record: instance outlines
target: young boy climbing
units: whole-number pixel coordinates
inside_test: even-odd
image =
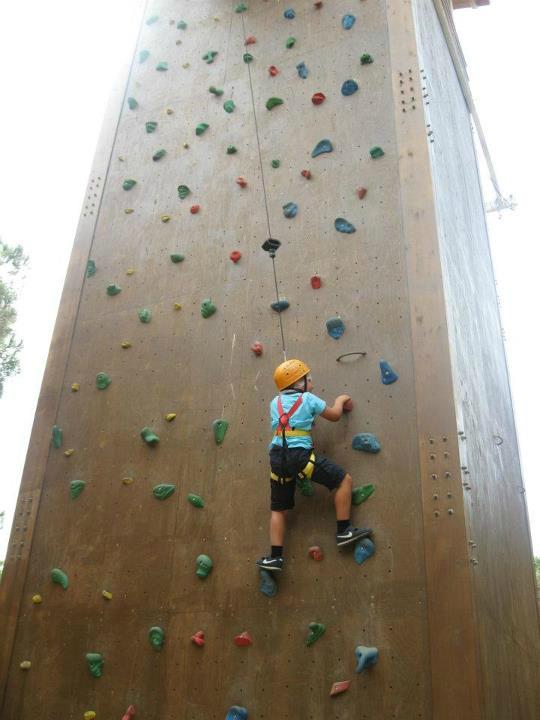
[[[271,571],[281,571],[284,563],[283,554],[287,511],[293,508],[296,480],[309,480],[327,487],[329,491],[335,491],[334,500],[337,522],[336,542],[339,548],[372,534],[372,529],[352,527],[350,523],[352,488],[352,478],[345,470],[324,457],[315,455],[310,430],[317,415],[332,422],[338,421],[343,413],[352,409],[352,399],[347,395],[339,395],[331,408],[324,401],[312,393],[313,385],[309,366],[297,359],[291,359],[279,365],[274,372],[274,380],[280,393],[270,403],[271,426],[275,433],[270,446],[271,486],[271,514],[270,527],[271,555],[258,559],[256,564],[261,568]]]

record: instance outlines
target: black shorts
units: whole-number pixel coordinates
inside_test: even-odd
[[[269,452],[271,471],[279,476],[292,477],[290,481],[282,483],[274,480],[270,480],[271,490],[271,510],[278,511],[294,508],[294,497],[296,486],[296,476],[306,466],[313,450],[301,448],[294,448],[286,450],[286,459],[285,466],[282,471],[282,448],[274,445]],[[346,474],[345,470],[331,461],[321,456],[316,455],[311,481],[326,486],[330,492],[339,487]]]

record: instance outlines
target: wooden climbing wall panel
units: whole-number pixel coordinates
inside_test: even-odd
[[[283,3],[250,1],[246,12],[237,12],[235,1],[148,2],[132,64],[111,104],[96,161],[74,249],[22,486],[39,505],[24,554],[8,556],[2,600],[9,641],[2,656],[5,680],[3,719],[80,719],[90,709],[100,718],[120,718],[131,703],[146,720],[221,720],[232,704],[247,707],[250,718],[313,720],[373,718],[449,718],[470,707],[461,697],[446,703],[459,680],[454,660],[461,653],[470,664],[470,618],[461,626],[463,606],[437,620],[455,628],[452,642],[436,649],[436,606],[427,591],[438,583],[425,533],[426,486],[418,405],[420,369],[414,364],[420,343],[429,346],[429,326],[424,335],[411,333],[411,221],[402,179],[407,142],[424,142],[422,191],[432,204],[425,136],[395,123],[401,111],[396,57],[414,57],[414,38],[405,32],[397,42],[395,3],[370,0],[355,7],[356,23],[348,30],[341,24],[352,3],[295,1],[295,19],[285,19]],[[316,393],[331,403],[343,391],[355,399],[355,410],[338,424],[316,422],[316,450],[348,468],[355,486],[374,483],[376,492],[353,512],[353,521],[375,529],[376,556],[358,566],[352,552],[336,551],[333,501],[322,487],[311,498],[297,494],[297,510],[289,516],[285,568],[274,599],[261,595],[255,559],[268,552],[268,403],[275,394],[271,374],[283,355],[271,260],[260,247],[269,235],[283,242],[275,260],[279,292],[291,304],[282,317],[288,357],[300,357],[311,365]],[[467,563],[463,512],[454,525],[455,563],[443,568],[450,581]],[[381,657],[375,668],[355,674],[355,646],[377,646]],[[351,439],[358,432],[375,433],[383,448],[377,456],[351,450]],[[325,622],[327,633],[310,648],[305,645],[309,622]],[[87,652],[103,654],[103,677],[93,678],[84,659]],[[200,553],[211,556],[214,569],[205,581],[194,574]],[[379,366],[383,358],[400,374],[396,384],[382,385]],[[341,316],[346,331],[339,341],[328,336],[325,322]],[[153,625],[165,629],[165,647],[156,652],[147,636]],[[221,447],[214,442],[212,423],[225,418],[230,425]],[[46,451],[53,423],[63,428],[63,447]],[[438,654],[455,667],[434,677],[430,659]],[[160,502],[151,492],[160,483],[175,485],[174,495]],[[49,580],[53,566],[70,576],[67,591]],[[141,428],[150,426],[161,439],[155,448],[143,443]],[[335,220],[342,217],[357,228],[351,235],[335,231]],[[327,137],[334,151],[312,158],[312,149]],[[346,694],[330,698],[333,682],[351,680]],[[249,631],[254,645],[239,649],[232,638]],[[95,377],[103,371],[113,380],[106,390],[96,390]],[[356,94],[342,96],[341,85],[352,78],[360,85]],[[200,303],[210,298],[218,311],[204,320]],[[73,479],[87,482],[79,498],[69,498]],[[205,498],[203,510],[187,503],[190,491]],[[203,629],[207,644],[199,649],[189,637]],[[307,556],[311,545],[323,547],[322,563]],[[285,218],[283,205],[297,203],[297,217]],[[453,411],[453,395],[444,384],[443,402]],[[271,96],[285,101],[270,111],[264,106]],[[262,357],[250,352],[254,340],[264,344]],[[327,95],[322,106],[310,102],[317,91]],[[95,262],[96,274],[85,277],[87,259]],[[150,323],[139,322],[141,309],[151,311]],[[303,80],[295,67],[303,61],[309,72]],[[385,149],[379,160],[369,155],[375,145]],[[320,290],[310,287],[313,274],[323,279]],[[372,64],[360,65],[362,53],[373,55]],[[234,249],[243,253],[237,264],[228,259]],[[210,64],[201,58],[209,51],[219,52]],[[186,199],[178,198],[181,184],[191,189]],[[112,283],[122,288],[114,297],[106,293]],[[232,114],[222,109],[226,100],[235,101]],[[18,665],[26,658],[33,664],[26,673]],[[201,122],[209,126],[199,137],[194,130]],[[221,97],[207,91],[210,85],[225,91]],[[337,362],[338,355],[366,352]]]

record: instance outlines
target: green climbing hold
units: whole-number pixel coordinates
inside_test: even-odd
[[[370,149],[370,154],[373,159],[376,159],[381,157],[385,154],[382,148],[378,146],[375,146]]]
[[[217,309],[215,305],[211,299],[204,299],[201,304],[201,314],[204,319],[208,318],[215,313]]]
[[[202,497],[198,495],[193,493],[189,493],[187,497],[188,500],[194,507],[199,508],[204,508],[204,501]]]
[[[272,97],[267,100],[266,105],[267,110],[271,110],[275,107],[283,104],[284,102],[283,100],[277,97]]]
[[[162,628],[157,626],[149,628],[149,640],[151,644],[156,650],[160,650],[163,646],[165,638],[165,634]]]
[[[160,500],[164,500],[168,498],[175,492],[176,486],[171,484],[157,484],[153,489],[153,496]]]
[[[234,111],[235,107],[235,103],[231,100],[227,100],[224,104],[223,106],[224,110],[228,113],[232,113]]]
[[[227,154],[231,155],[232,154],[236,154],[237,152],[237,148],[233,145],[229,145],[227,148]]]
[[[80,480],[73,480],[70,484],[70,494],[72,500],[78,498],[85,488],[87,482]]]
[[[207,554],[202,554],[197,557],[196,562],[196,575],[202,579],[206,579],[212,570],[213,566],[213,561]]]
[[[188,186],[186,185],[179,185],[177,189],[178,195],[180,199],[184,199],[190,194],[190,190]]]
[[[361,55],[360,60],[361,64],[364,65],[373,63],[373,58],[370,54],[366,53],[365,53]]]
[[[314,494],[314,489],[313,484],[311,480],[307,478],[302,479],[298,478],[296,481],[296,485],[299,490],[303,496],[308,497],[312,497]]]
[[[247,64],[251,63],[255,57],[250,53],[247,52],[243,54],[243,61]]]
[[[114,296],[120,293],[121,292],[121,288],[115,284],[110,284],[112,285],[108,285],[106,291],[108,296]]]
[[[104,664],[103,656],[98,653],[87,653],[86,656],[87,663],[91,674],[96,678],[101,677]]]
[[[235,13],[241,13],[245,12],[248,8],[248,7],[244,2],[240,3],[235,7]]]
[[[128,191],[132,189],[135,185],[136,181],[132,179],[127,179],[123,182],[122,186],[124,190]]]
[[[179,263],[184,261],[185,257],[184,255],[176,253],[170,254],[170,258],[173,263]]]
[[[102,390],[106,389],[112,383],[110,376],[103,372],[99,372],[96,377],[96,385],[97,389]]]
[[[208,50],[202,57],[203,61],[204,59],[207,64],[212,64],[214,60],[218,53],[218,51]]]
[[[87,262],[86,275],[87,279],[95,275],[96,271],[96,266],[94,261],[90,259]]]
[[[213,422],[213,426],[214,438],[217,445],[221,445],[223,443],[229,424],[227,420],[223,419],[218,419]]]
[[[145,127],[146,131],[148,134],[153,133],[156,129],[158,125],[158,123],[154,121],[149,121],[145,123]]]
[[[286,43],[286,48],[290,49],[291,48],[295,45],[296,41],[296,38],[291,36],[292,37],[287,38]]]
[[[160,61],[156,67],[157,72],[158,71],[168,71],[168,62],[162,61],[161,62]]]
[[[313,645],[324,633],[326,629],[325,625],[323,623],[313,622],[309,624],[309,633],[305,641],[305,645],[309,646]]]
[[[159,149],[153,154],[152,159],[153,161],[157,161],[164,157],[166,155],[166,151],[163,149]]]
[[[224,94],[224,90],[219,88],[217,88],[214,86],[210,86],[209,88],[209,92],[217,97],[219,97],[223,95]]]
[[[203,122],[198,124],[195,131],[197,136],[201,136],[209,127],[209,125],[208,124]]]
[[[153,15],[155,16],[152,16],[146,20],[146,25],[150,25],[156,22],[159,18],[159,16],[157,15]]]
[[[146,309],[142,309],[138,311],[138,316],[141,322],[146,324],[150,323],[152,315],[150,309]]]
[[[352,489],[352,505],[358,505],[366,500],[372,495],[375,490],[374,484],[367,484],[369,485],[361,486]]]
[[[187,29],[187,24],[185,21],[181,20],[177,23],[177,29],[181,29],[183,30]]]
[[[128,97],[127,100],[128,105],[129,109],[134,110],[138,107],[138,103],[136,99],[132,97]]]
[[[59,568],[53,568],[51,571],[51,578],[52,582],[61,586],[66,591],[69,585],[69,580],[67,574]]]
[[[143,63],[147,60],[150,55],[150,52],[147,50],[141,50],[139,53],[139,63]]]
[[[142,438],[148,445],[153,446],[159,443],[159,438],[152,429],[148,427],[144,427],[140,432]]]
[[[52,441],[55,448],[59,449],[62,445],[63,433],[62,429],[58,425],[54,425],[52,429]]]
[[[275,159],[271,161],[271,164],[272,168],[276,169],[280,167],[281,164],[279,159]]]

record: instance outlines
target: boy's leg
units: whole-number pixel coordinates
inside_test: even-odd
[[[352,495],[352,477],[347,473],[336,491],[334,497],[334,502],[336,513],[336,517],[337,521],[341,521],[350,520]]]
[[[270,538],[272,547],[279,547],[283,548],[286,528],[286,515],[287,511],[285,510],[278,511],[272,510],[271,512],[270,527]]]

